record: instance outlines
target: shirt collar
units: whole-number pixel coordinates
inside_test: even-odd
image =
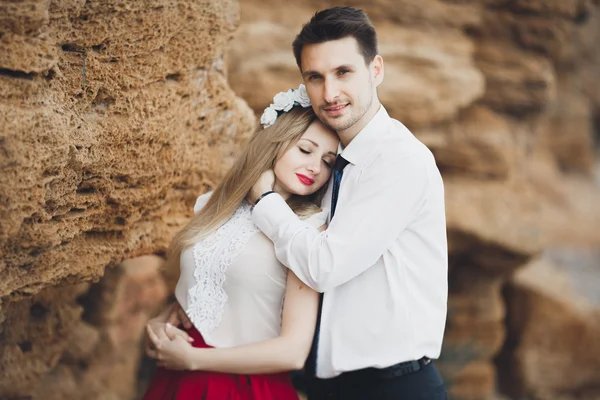
[[[346,160],[355,165],[359,165],[371,152],[376,143],[375,137],[387,131],[388,124],[390,117],[382,104],[379,110],[363,129],[359,132],[345,148],[342,147],[341,142],[338,151]]]

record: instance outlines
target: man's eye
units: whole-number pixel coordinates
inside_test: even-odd
[[[309,75],[309,80],[312,81],[320,79],[320,76],[316,75],[311,75],[310,77]]]
[[[338,75],[344,75],[350,72],[351,71],[343,69],[338,71]]]

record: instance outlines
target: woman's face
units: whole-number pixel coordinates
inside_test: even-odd
[[[274,190],[285,198],[292,194],[306,196],[314,193],[326,183],[330,176],[335,162],[339,140],[337,134],[316,119],[308,128],[298,142],[293,145],[275,164],[274,169],[275,178]]]

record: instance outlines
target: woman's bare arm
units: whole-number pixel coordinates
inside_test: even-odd
[[[229,348],[194,348],[183,340],[176,338],[170,341],[161,339],[149,332],[157,350],[158,364],[171,369],[188,369],[240,374],[256,374],[271,373],[301,369],[308,355],[312,341],[316,320],[318,304],[318,293],[307,287],[289,270],[286,287],[286,292],[283,309],[281,333],[278,337],[260,342]],[[171,337],[171,332],[175,332],[177,328],[169,327],[167,332]]]

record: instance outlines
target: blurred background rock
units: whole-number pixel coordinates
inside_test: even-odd
[[[453,400],[527,399],[538,400],[600,400],[600,78],[600,0],[367,0],[286,2],[272,0],[170,1],[0,0],[0,399],[135,399],[152,374],[152,364],[141,355],[144,322],[164,303],[173,286],[174,274],[160,272],[161,256],[174,232],[189,218],[195,197],[215,186],[275,93],[298,85],[300,78],[290,47],[295,34],[317,9],[348,4],[367,10],[378,31],[387,74],[379,96],[391,115],[405,123],[434,153],[446,184],[450,270],[449,314],[442,357],[438,362]]]

